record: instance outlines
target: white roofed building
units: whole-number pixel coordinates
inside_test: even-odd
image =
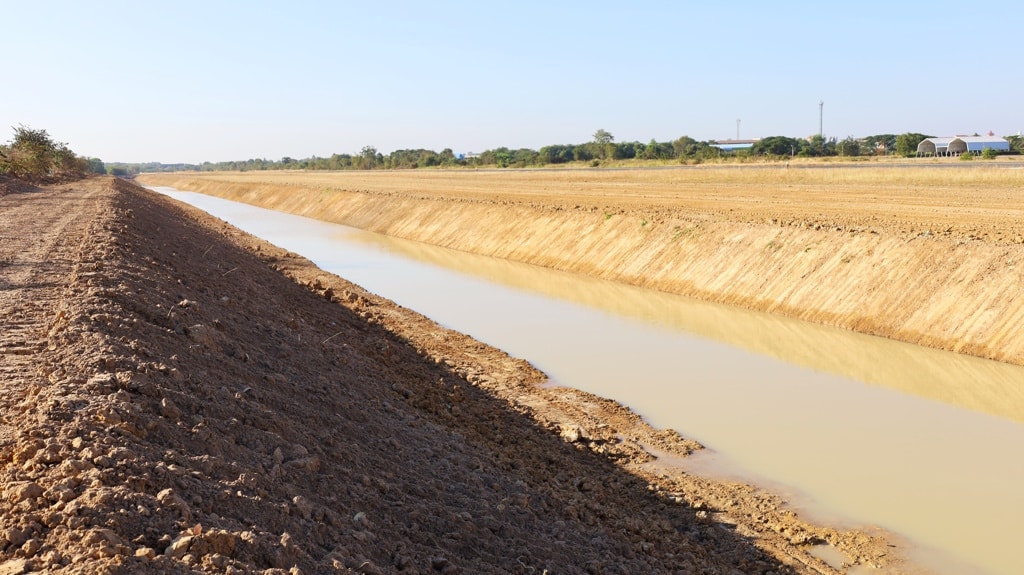
[[[918,145],[917,155],[934,156],[957,156],[968,152],[976,154],[980,154],[984,149],[989,148],[998,151],[1009,151],[1010,147],[1008,141],[1001,137],[993,136],[957,136],[946,138],[927,138]]]

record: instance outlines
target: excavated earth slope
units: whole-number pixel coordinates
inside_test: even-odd
[[[742,484],[704,480],[663,464],[666,456],[681,457],[700,447],[670,431],[656,431],[616,403],[576,391],[535,386],[544,377],[531,366],[315,268],[311,263],[200,213],[121,180],[100,178],[45,188],[9,187],[0,204],[0,573],[525,573],[841,573],[807,552],[812,545],[830,544],[852,563],[900,568],[891,537],[808,525],[783,507],[778,498]]]
[[[147,174],[139,178],[147,183],[172,186],[469,252],[500,257],[707,300],[790,316],[814,322],[1016,364],[1024,364],[1024,298],[1018,297],[1024,279],[1024,213],[1018,196],[1023,179],[1018,170],[990,166],[962,168],[954,166],[796,169],[764,167],[672,170],[481,172],[300,173]]]

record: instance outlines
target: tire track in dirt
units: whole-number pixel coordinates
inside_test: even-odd
[[[0,197],[0,307],[2,311],[4,328],[0,333],[0,444],[8,443],[9,435],[8,427],[13,407],[20,402],[34,379],[45,377],[45,371],[38,355],[47,348],[47,336],[50,327],[59,316],[63,289],[69,282],[80,248],[101,208],[95,187],[79,184],[25,190]]]

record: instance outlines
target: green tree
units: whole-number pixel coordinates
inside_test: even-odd
[[[720,157],[722,153],[720,149],[711,144],[713,142],[701,142],[687,136],[683,136],[668,144],[663,144],[663,146],[671,146],[671,154],[675,157],[681,160],[696,159],[710,159]],[[663,155],[668,151],[663,149]],[[666,155],[662,157],[670,157]]]
[[[997,150],[993,148],[989,147],[985,147],[982,151],[981,156],[984,159],[988,160],[992,160],[996,158],[998,154]]]
[[[809,145],[806,140],[781,136],[772,136],[760,140],[754,143],[751,149],[751,155],[760,156],[789,156],[799,154]]]
[[[847,157],[855,157],[860,155],[861,151],[861,146],[859,141],[850,136],[836,144],[836,148],[839,155]]]
[[[593,151],[591,145],[584,144],[580,144],[573,147],[573,156],[576,161],[591,161],[594,157]]]
[[[681,158],[688,157],[693,154],[698,143],[695,139],[687,136],[682,136],[672,142],[673,151],[676,157]]]
[[[806,154],[812,156],[821,156],[825,155],[825,140],[823,136],[819,134],[815,134],[808,140],[808,145],[805,149]]]
[[[520,148],[522,149],[515,150],[512,155],[512,159],[516,167],[524,167],[537,164],[539,156],[537,151],[527,148]]]
[[[377,164],[378,153],[377,149],[371,146],[364,146],[360,153],[360,162],[359,169],[373,169]]]
[[[862,153],[870,153],[882,155],[894,152],[897,135],[893,134],[877,134],[863,138]]]
[[[444,166],[448,166],[454,164],[456,160],[453,150],[450,148],[445,148],[439,155],[440,164]]]
[[[64,178],[85,176],[89,169],[88,161],[79,157],[64,143],[55,141],[46,130],[37,130],[20,124],[14,131],[14,136],[10,143],[0,147],[0,173],[8,173],[20,178],[41,179],[55,176]]]
[[[543,146],[539,151],[538,161],[545,164],[559,164],[569,162],[575,159],[573,146],[561,145]]]
[[[606,145],[608,150],[612,153],[606,154],[606,157],[616,159],[632,159],[641,156],[645,146],[638,142],[623,142],[615,144],[611,143]]]
[[[1010,145],[1010,149],[1011,153],[1015,153],[1020,154],[1024,153],[1024,136],[1018,135],[1014,135],[1006,137]]]
[[[658,142],[652,138],[649,143],[638,150],[637,157],[645,159],[667,159],[673,157],[674,153],[674,147],[672,143],[664,143]]]
[[[616,152],[614,144],[614,138],[612,134],[603,129],[599,129],[594,133],[592,142],[594,150],[593,156],[600,158],[605,158],[614,157]]]
[[[494,163],[499,167],[506,168],[512,163],[512,155],[509,149],[505,147],[500,147],[494,151]]]
[[[61,143],[57,147],[54,153],[51,170],[58,175],[66,176],[85,175],[89,170],[89,162],[83,158],[79,158],[66,144]]]
[[[35,130],[23,125],[14,128],[14,137],[11,142],[8,154],[14,175],[22,177],[43,177],[49,175],[54,163],[58,145],[45,130]]]
[[[916,153],[918,145],[925,139],[929,137],[923,134],[907,132],[896,137],[895,144],[895,149],[897,154],[908,157]]]

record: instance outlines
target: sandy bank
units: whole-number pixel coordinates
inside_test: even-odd
[[[786,182],[775,176],[758,181],[742,175],[739,182],[717,182],[713,175],[694,182],[673,173],[638,176],[637,182],[620,173],[583,172],[523,175],[462,173],[416,176],[402,173],[364,176],[290,173],[262,174],[146,174],[139,179],[147,184],[172,186],[469,252],[500,257],[706,300],[745,307],[927,346],[1024,365],[1024,298],[1018,297],[1024,274],[1024,249],[1020,242],[1020,211],[1006,197],[1014,188],[1005,175],[971,171],[951,176],[920,175],[924,183],[914,183],[914,174],[880,178],[829,175],[818,182]]]

